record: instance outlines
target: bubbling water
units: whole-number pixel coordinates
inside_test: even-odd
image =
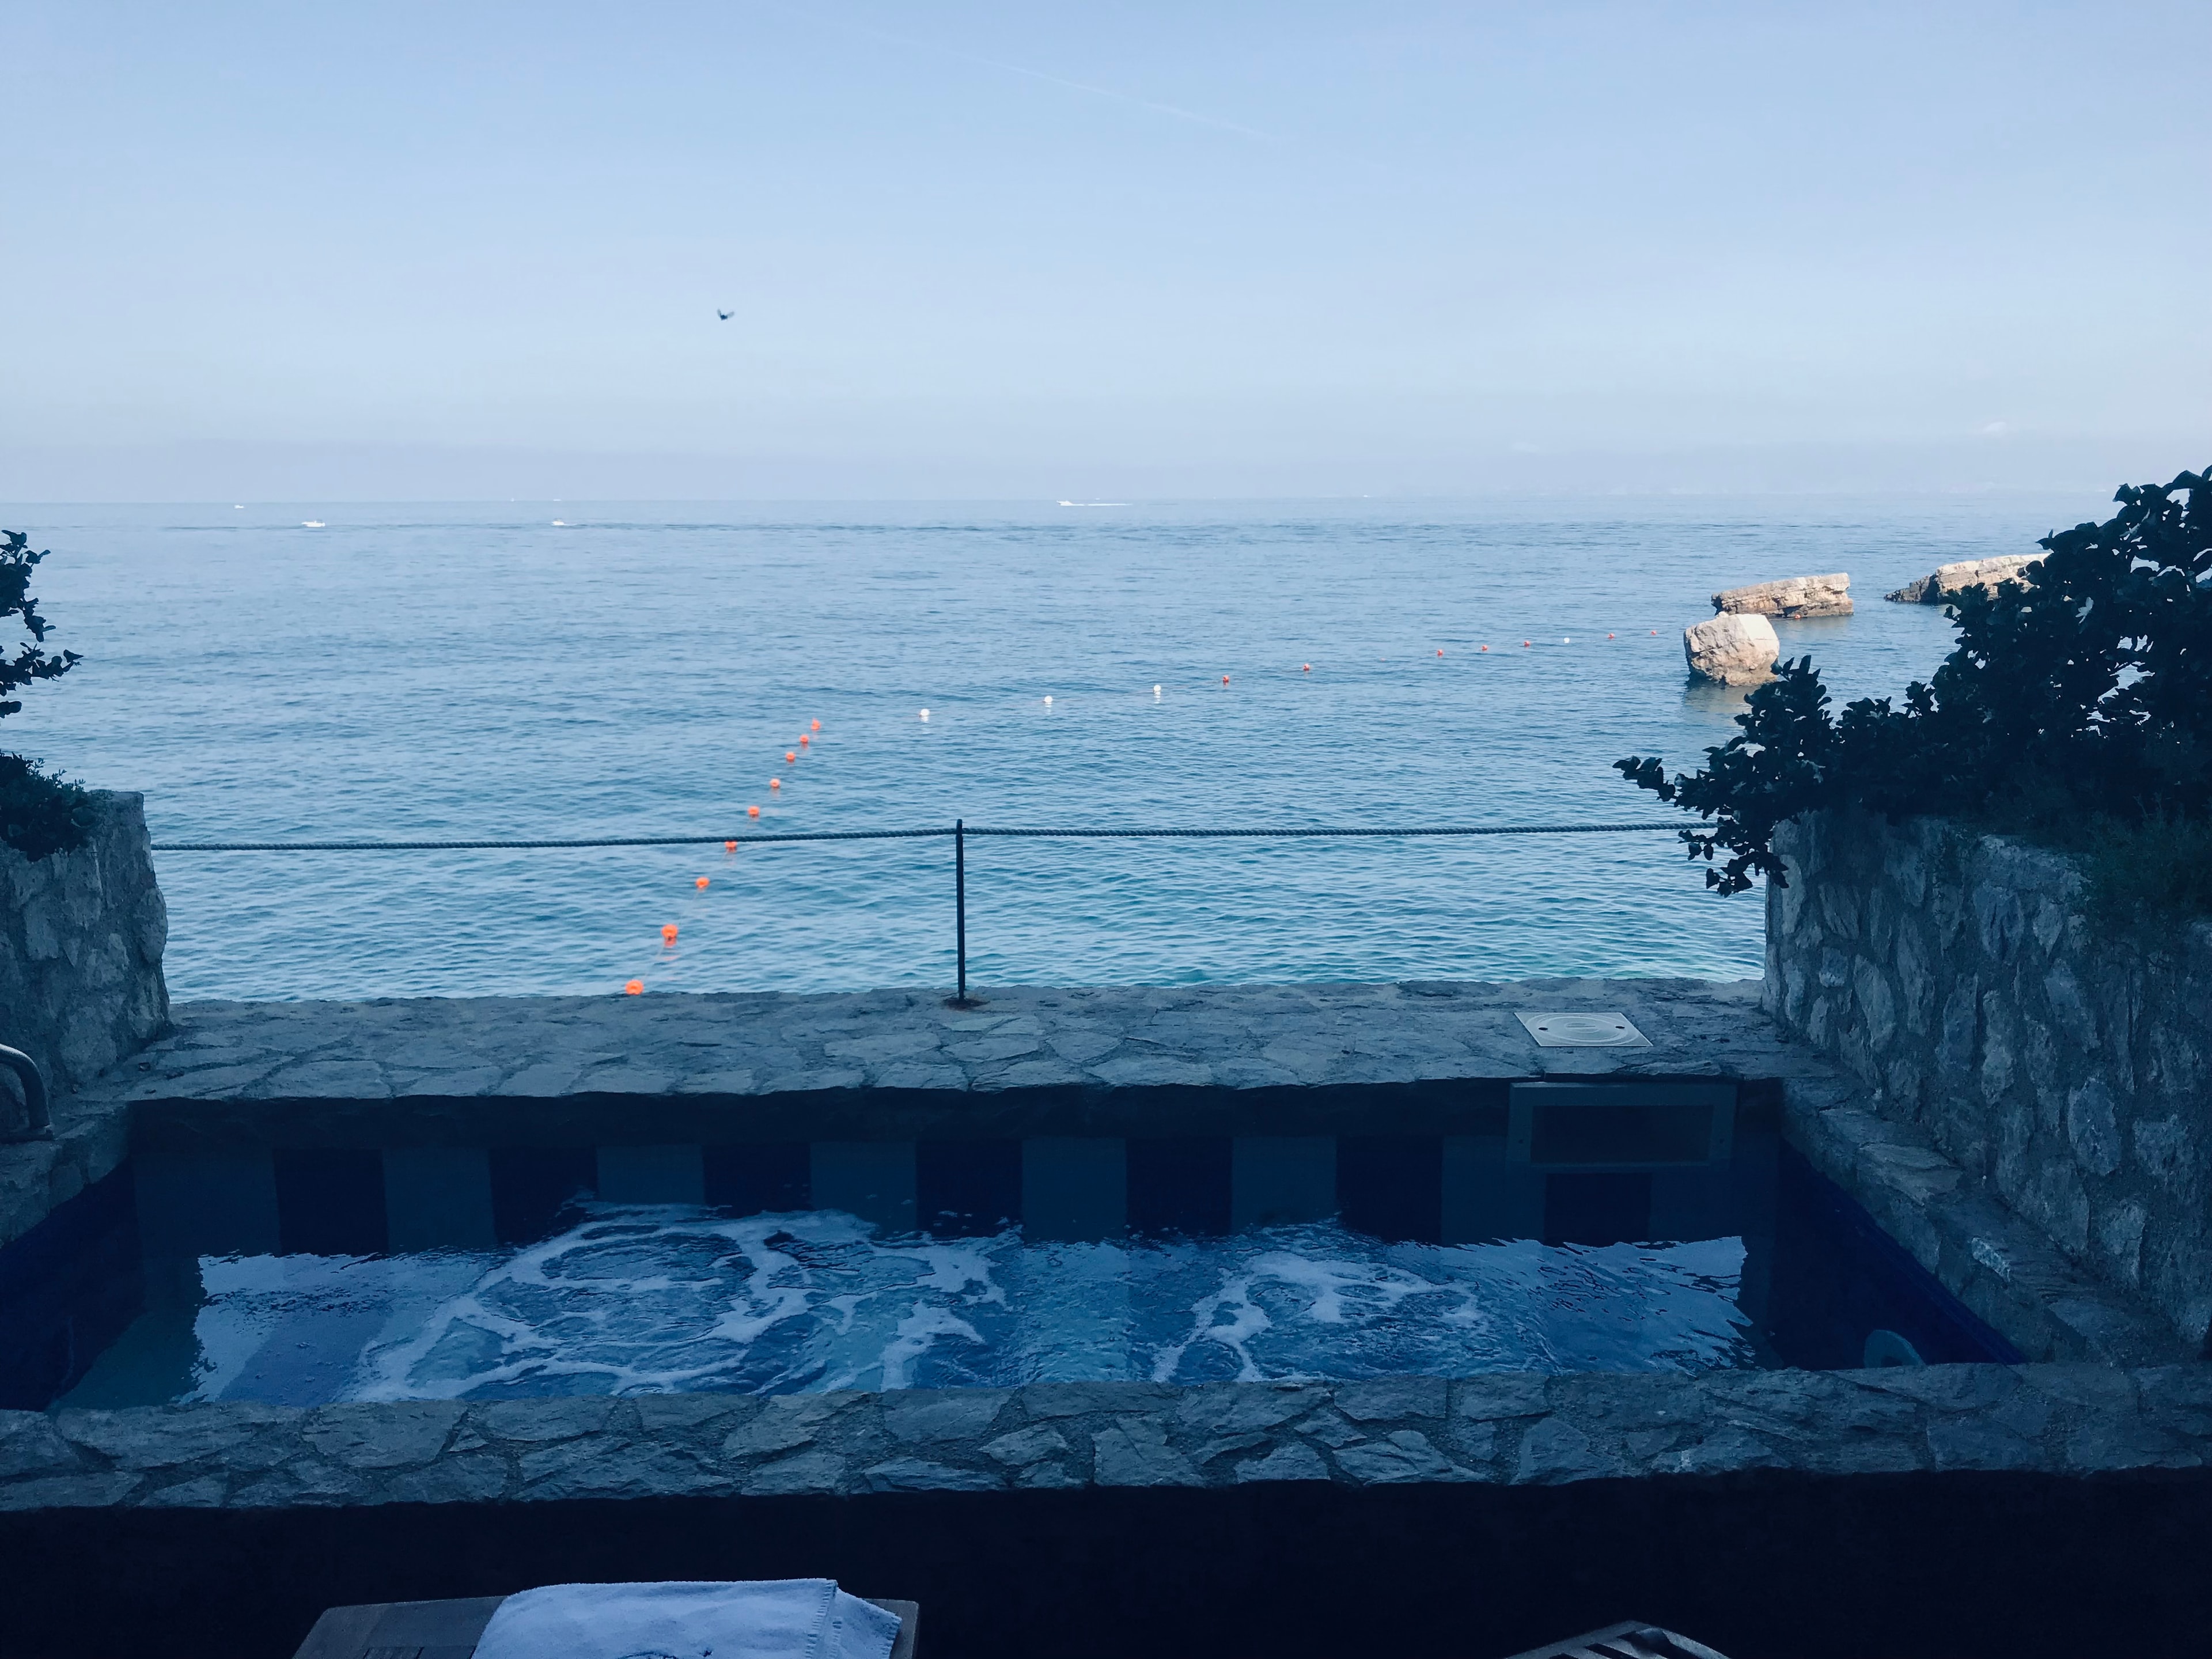
[[[204,1261],[197,1397],[389,1401],[733,1390],[761,1394],[1126,1379],[1176,1383],[1515,1370],[1700,1370],[1758,1364],[1736,1297],[1744,1254],[1740,1241],[1552,1248],[1529,1241],[1447,1246],[1385,1242],[1328,1224],[1280,1227],[1224,1237],[1066,1243],[1026,1241],[1018,1228],[969,1240],[881,1235],[853,1215],[825,1211],[733,1218],[703,1207],[590,1206],[567,1231],[513,1251],[349,1258],[246,1258]],[[271,1357],[318,1348],[320,1365],[272,1367]]]

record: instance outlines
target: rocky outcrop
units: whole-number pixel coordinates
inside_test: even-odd
[[[1826,1050],[1875,1091],[1881,1110],[1924,1125],[1941,1150],[2078,1263],[2154,1305],[2189,1343],[2202,1344],[2212,1322],[2212,1117],[2204,1103],[2212,1073],[2212,924],[2190,926],[2159,956],[2100,938],[2076,912],[2079,877],[2063,857],[2005,838],[1970,835],[1936,819],[1888,824],[1875,817],[1820,816],[1777,834],[1790,885],[1768,888],[1765,1003],[1780,1026]]]
[[[1780,653],[1778,637],[1764,615],[1724,612],[1684,629],[1684,648],[1689,670],[1694,676],[1726,685],[1753,684],[1771,678]]]
[[[1849,574],[1836,573],[1784,579],[1730,588],[1711,595],[1715,612],[1764,615],[1788,619],[1850,615],[1854,608],[1848,592]]]
[[[155,879],[140,794],[100,791],[94,795],[95,819],[88,845],[33,862],[12,849],[0,848],[0,1040],[36,1058],[57,1091],[78,1086],[167,1029],[170,1008],[161,965],[167,927],[166,907]],[[0,1134],[18,1127],[21,1111],[11,1087],[0,1088]]]
[[[1909,583],[1885,596],[1887,600],[1902,603],[1936,605],[1945,603],[1970,588],[1993,594],[2005,581],[2017,580],[2024,568],[2042,556],[2039,554],[2007,556],[1941,565],[1932,574]]]

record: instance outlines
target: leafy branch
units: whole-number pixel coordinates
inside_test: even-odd
[[[55,852],[84,845],[91,821],[91,799],[81,786],[50,775],[37,763],[17,754],[0,752],[0,843],[20,851],[34,862]],[[23,704],[16,693],[38,682],[58,679],[82,659],[72,651],[50,652],[44,647],[52,625],[39,611],[28,587],[36,567],[48,554],[32,550],[23,532],[0,532],[0,623],[10,618],[28,639],[18,641],[12,656],[0,656],[0,717],[19,713]]]

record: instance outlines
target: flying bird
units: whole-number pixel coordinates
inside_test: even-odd
[[[733,315],[732,312],[718,309],[716,313],[720,320],[729,320]]]

